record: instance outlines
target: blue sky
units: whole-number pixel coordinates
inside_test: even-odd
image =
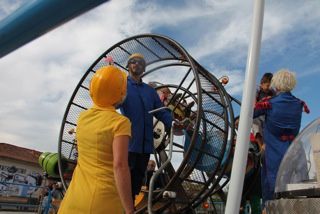
[[[98,56],[114,44],[130,36],[145,33],[155,33],[165,35],[172,38],[181,44],[202,65],[218,77],[225,75],[230,76],[230,83],[226,86],[228,92],[241,99],[249,41],[251,30],[253,1],[247,0],[240,1],[236,0],[158,1],[117,0],[106,3],[48,33],[0,59],[1,78],[0,83],[0,98],[2,102],[0,106],[0,141],[42,151],[57,151],[57,146],[60,127],[65,108],[76,85],[86,70]],[[309,115],[303,114],[302,127],[320,116],[319,106],[320,96],[319,92],[320,68],[320,2],[316,0],[284,0],[280,1],[268,0],[265,5],[264,25],[259,68],[258,81],[264,72],[275,72],[284,67],[296,72],[298,83],[293,92],[299,98],[305,100],[312,111]],[[0,5],[0,21],[29,0],[1,0]]]

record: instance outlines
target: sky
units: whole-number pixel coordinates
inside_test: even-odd
[[[81,77],[89,67],[104,51],[125,38],[139,34],[150,33],[165,35],[180,43],[201,65],[218,77],[228,75],[230,79],[226,89],[232,95],[241,100],[251,30],[253,6],[253,0],[208,0],[186,1],[152,0],[148,1],[140,0],[115,0],[103,4],[44,35],[0,59],[0,142],[12,144],[41,151],[57,152],[61,122],[70,97]],[[302,123],[302,128],[312,121],[320,116],[319,102],[320,98],[319,88],[320,72],[320,0],[266,0],[265,5],[265,10],[260,59],[257,84],[265,71],[275,73],[278,69],[286,68],[295,72],[297,77],[297,87],[292,91],[294,95],[306,102],[311,110],[311,114],[303,114]],[[0,0],[0,21],[20,7],[30,0]]]

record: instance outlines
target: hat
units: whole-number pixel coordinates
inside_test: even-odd
[[[118,103],[125,97],[127,88],[127,78],[126,73],[121,70],[115,66],[110,65],[108,66],[104,66],[97,70],[91,80],[90,85],[90,95],[95,105],[102,107],[108,107],[116,105]]]
[[[134,53],[130,55],[129,60],[133,58],[139,58],[144,59],[144,56],[142,54],[138,53]]]

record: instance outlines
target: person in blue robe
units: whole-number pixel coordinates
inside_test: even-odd
[[[291,92],[294,88],[296,84],[295,74],[291,71],[282,69],[275,73],[270,84],[275,90],[277,94],[273,97],[256,103],[254,111],[254,118],[265,114],[265,121],[263,125],[263,139],[265,151],[262,162],[261,177],[263,208],[266,201],[273,199],[275,187],[276,176],[282,159],[291,143],[298,133],[301,125],[302,111],[309,113],[309,109],[303,101],[295,97]]]

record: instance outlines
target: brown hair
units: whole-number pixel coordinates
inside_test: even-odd
[[[273,74],[271,73],[265,73],[262,77],[260,81],[260,84],[266,83],[270,83],[273,76]]]

